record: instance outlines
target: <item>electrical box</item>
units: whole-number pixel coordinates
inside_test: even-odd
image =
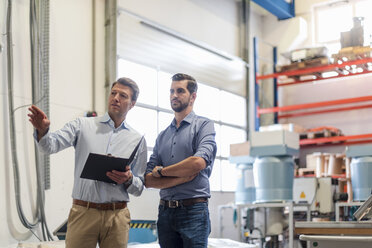
[[[315,204],[314,209],[312,205],[312,210],[316,210],[320,212],[321,213],[329,213],[334,211],[333,197],[334,191],[333,193],[332,182],[332,178],[330,177],[321,177],[323,178],[318,178],[318,187],[316,195],[316,199],[314,203]]]
[[[293,199],[295,203],[311,203],[310,211],[317,211],[321,213],[329,213],[334,211],[334,206],[333,199],[334,191],[332,185],[332,177],[324,177],[318,178],[313,177],[309,178],[295,178],[293,188]],[[306,207],[296,206],[294,210],[301,211],[306,211]]]
[[[316,193],[317,183],[317,179],[314,177],[308,178],[294,178],[293,193],[293,201],[296,203],[307,203],[309,204],[313,202]]]

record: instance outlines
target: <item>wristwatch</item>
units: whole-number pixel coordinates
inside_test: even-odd
[[[159,177],[163,177],[163,176],[161,172],[163,168],[164,167],[160,167],[157,169],[157,173],[161,176]]]

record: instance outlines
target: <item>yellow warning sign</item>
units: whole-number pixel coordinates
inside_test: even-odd
[[[306,196],[303,190],[300,195],[300,198],[306,198]]]

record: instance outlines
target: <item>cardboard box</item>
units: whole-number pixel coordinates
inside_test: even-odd
[[[298,156],[299,152],[299,133],[292,132],[285,130],[280,130],[278,131],[254,132],[251,135],[251,147],[250,152],[251,156],[259,157],[266,156]]]
[[[259,130],[260,132],[267,131],[273,131],[286,130],[291,132],[302,133],[306,131],[307,130],[303,127],[299,125],[293,123],[290,123],[286,124],[276,124],[265,126],[260,126]]]
[[[234,144],[230,144],[230,156],[249,156],[250,154],[250,144],[247,140],[247,142]]]
[[[280,130],[276,131],[253,132],[252,131],[251,138],[251,146],[254,147],[273,146],[278,145],[282,145],[295,149],[299,149],[299,134],[294,132],[292,132],[285,130]]]

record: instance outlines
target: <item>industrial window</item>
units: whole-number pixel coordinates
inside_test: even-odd
[[[371,34],[372,24],[372,15],[370,11],[372,7],[372,1],[368,0],[352,0],[348,1],[339,1],[326,5],[315,8],[315,40],[317,44],[326,46],[328,49],[330,54],[337,53],[341,47],[340,40],[341,32],[349,31],[353,26],[353,17],[364,17],[364,29],[366,34]],[[370,37],[365,37],[365,43],[369,43]]]
[[[217,149],[217,156],[210,181],[212,191],[234,191],[236,186],[235,166],[228,163],[229,149],[229,144],[234,143],[240,143],[246,141],[245,103],[245,98],[204,84],[199,82],[199,87],[194,109],[195,113],[209,118],[215,122]],[[150,156],[156,140],[157,135],[169,125],[173,119],[173,112],[171,111],[169,99],[169,92],[172,75],[154,68],[142,65],[120,58],[118,60],[118,77],[130,77],[139,85],[140,93],[136,106],[128,113],[127,122],[138,131],[144,134],[146,138]],[[143,121],[145,115],[147,121]]]
[[[228,162],[230,143],[242,143],[247,140],[246,133],[247,126],[246,119],[246,101],[245,97],[246,77],[246,64],[241,59],[217,50],[205,44],[201,44],[165,27],[120,8],[117,23],[117,52],[118,60],[117,66],[118,76],[130,77],[138,83],[140,88],[140,94],[135,108],[129,112],[127,119],[130,124],[139,131],[144,133],[147,140],[149,155],[154,146],[157,135],[169,125],[173,118],[173,112],[170,107],[169,98],[169,92],[172,75],[178,72],[189,74],[193,76],[198,80],[199,86],[197,97],[194,108],[196,114],[207,117],[215,122],[217,148],[217,155],[210,180],[212,191],[234,191],[236,183],[235,165]],[[143,122],[143,116],[151,120],[151,124]]]

